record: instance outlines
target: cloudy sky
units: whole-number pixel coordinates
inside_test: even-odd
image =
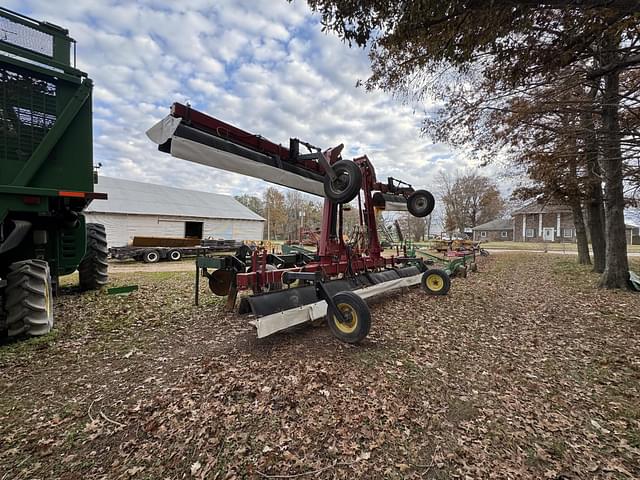
[[[420,135],[420,121],[429,105],[403,105],[381,92],[366,92],[355,84],[369,75],[369,64],[366,52],[350,48],[333,36],[322,33],[318,18],[312,14],[304,1],[296,0],[291,4],[284,0],[206,0],[173,1],[157,0],[118,1],[98,0],[5,0],[5,6],[21,13],[66,27],[77,41],[78,68],[88,72],[94,81],[94,160],[103,164],[101,174],[200,190],[234,194],[262,192],[266,183],[175,159],[157,151],[143,132],[167,114],[173,101],[190,102],[194,108],[285,145],[290,137],[298,137],[324,148],[345,143],[347,156],[365,153],[372,158],[379,177],[393,176],[407,181],[418,187],[438,191],[434,181],[439,170],[461,168],[469,164],[459,154]]]

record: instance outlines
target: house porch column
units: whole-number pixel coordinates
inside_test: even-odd
[[[539,220],[538,237],[542,237],[542,213],[539,213]]]

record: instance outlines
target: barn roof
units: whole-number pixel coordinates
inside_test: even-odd
[[[509,230],[513,228],[513,223],[511,219],[498,219],[477,226],[471,229],[475,231],[504,230]]]
[[[95,187],[95,191],[108,194],[108,200],[93,200],[87,209],[89,213],[113,213],[159,215],[210,218],[233,219],[263,221],[264,219],[240,203],[231,196],[206,192],[183,189],[116,178],[100,176],[99,182]]]

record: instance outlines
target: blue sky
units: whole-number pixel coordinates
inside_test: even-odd
[[[166,115],[173,101],[190,102],[193,107],[250,131],[287,145],[289,137],[297,137],[325,148],[345,143],[348,156],[365,153],[373,160],[379,177],[393,176],[437,193],[438,171],[467,167],[472,163],[443,145],[436,145],[420,134],[421,113],[433,105],[403,105],[382,92],[367,92],[355,84],[369,75],[369,62],[365,51],[350,48],[334,36],[322,33],[320,23],[303,1],[270,0],[260,1],[194,0],[181,2],[158,0],[125,1],[8,0],[6,6],[21,13],[66,27],[77,41],[78,67],[89,73],[94,82],[94,161],[103,163],[102,174],[181,187],[232,194],[246,193],[261,194],[267,183],[189,163],[158,152],[144,134],[147,129]]]

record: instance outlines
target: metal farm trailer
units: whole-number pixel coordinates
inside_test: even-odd
[[[106,235],[102,225],[86,224],[81,212],[94,198],[107,198],[104,194],[94,193],[94,173],[92,151],[92,83],[86,74],[75,68],[75,43],[65,29],[0,8],[0,27],[3,33],[0,41],[0,331],[12,336],[46,334],[54,322],[52,296],[58,277],[79,269],[81,287],[85,289],[98,288],[107,282]]]
[[[242,244],[242,242],[230,240],[203,240],[201,245],[193,246],[132,246],[113,247],[109,248],[109,256],[114,259],[121,260],[131,259],[148,263],[155,263],[163,260],[174,261],[178,261],[185,257],[203,255],[214,252],[233,251],[237,250]]]

